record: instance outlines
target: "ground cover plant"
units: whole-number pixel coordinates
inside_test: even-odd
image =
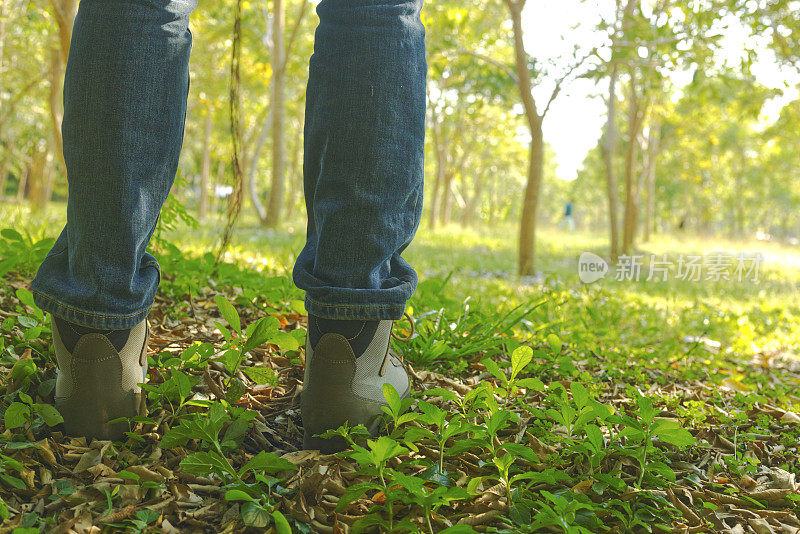
[[[414,397],[403,401],[388,387],[383,436],[367,440],[359,427],[334,430],[352,445],[338,456],[299,450],[302,432],[298,402],[304,359],[305,311],[287,273],[302,237],[296,230],[266,235],[245,225],[223,264],[215,266],[206,229],[179,229],[163,234],[157,253],[165,274],[150,319],[153,334],[149,356],[148,415],[130,420],[128,440],[113,443],[64,437],[52,400],[55,373],[48,316],[34,306],[28,284],[54,230],[46,220],[28,233],[7,229],[0,234],[0,369],[4,380],[0,410],[0,532],[50,532],[451,532],[799,532],[800,361],[796,355],[800,323],[794,249],[751,243],[726,243],[732,251],[760,246],[768,257],[758,283],[606,281],[584,286],[578,281],[574,263],[582,250],[601,252],[602,237],[553,232],[540,247],[543,277],[530,280],[509,275],[514,244],[499,232],[448,229],[422,234],[408,252],[423,277],[409,308],[416,329],[401,320],[394,328],[411,340],[396,343],[414,377]],[[646,254],[704,249],[703,238],[676,243],[665,238],[642,248]],[[446,269],[436,258],[451,257]]]

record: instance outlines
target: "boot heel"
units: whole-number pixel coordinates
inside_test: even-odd
[[[126,397],[109,398],[99,394],[93,395],[89,392],[74,395],[68,399],[56,399],[56,407],[64,419],[64,429],[67,435],[78,436],[85,436],[89,442],[92,438],[115,441],[123,439],[129,428],[125,421],[109,425],[108,421],[123,417],[131,418],[143,413],[142,393],[129,393]]]

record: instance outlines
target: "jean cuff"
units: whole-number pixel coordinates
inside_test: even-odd
[[[117,315],[100,314],[90,311],[77,308],[63,303],[51,298],[36,290],[32,290],[34,303],[42,310],[67,321],[84,327],[107,330],[122,330],[132,328],[147,318],[151,305],[133,314]]]
[[[306,295],[305,302],[306,311],[310,314],[321,318],[339,320],[398,320],[402,318],[406,306],[381,305],[367,304],[355,305],[329,304],[318,302]]]

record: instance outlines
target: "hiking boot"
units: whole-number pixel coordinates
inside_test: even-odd
[[[110,420],[142,414],[145,408],[145,401],[139,384],[145,382],[147,374],[147,343],[149,336],[149,327],[145,319],[128,331],[90,332],[60,319],[52,318],[53,341],[58,367],[55,392],[55,404],[64,419],[64,431],[71,436],[85,436],[89,442],[94,438],[105,440],[120,440],[129,427],[126,422],[108,424]]]
[[[343,438],[325,439],[315,436],[331,429],[336,429],[346,422],[352,427],[363,423],[373,437],[379,432],[382,412],[381,407],[387,405],[383,393],[383,385],[388,383],[394,387],[401,398],[407,397],[412,389],[410,379],[401,359],[389,348],[393,320],[364,321],[358,334],[347,337],[339,333],[311,332],[315,327],[314,319],[310,317],[306,348],[306,363],[301,400],[301,412],[304,430],[303,449],[318,450],[327,454],[338,452],[348,447]]]

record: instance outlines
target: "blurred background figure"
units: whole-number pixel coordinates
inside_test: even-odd
[[[563,218],[559,224],[559,229],[568,228],[570,232],[574,232],[575,228],[575,224],[573,216],[573,202],[570,198],[567,202],[565,206]]]

